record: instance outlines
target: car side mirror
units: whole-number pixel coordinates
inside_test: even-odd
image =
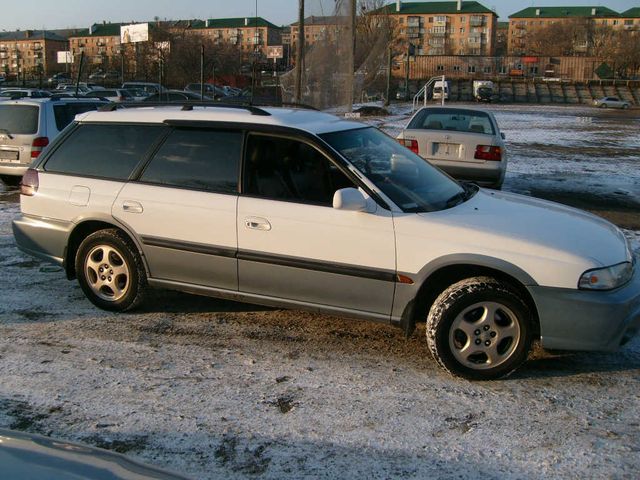
[[[506,135],[505,134],[501,132],[501,137],[504,141],[506,139]]]
[[[333,208],[335,209],[349,211],[362,212],[367,211],[368,207],[367,200],[363,194],[358,189],[352,188],[344,188],[336,191],[333,198]]]

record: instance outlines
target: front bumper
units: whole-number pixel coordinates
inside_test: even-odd
[[[562,289],[536,286],[528,287],[538,310],[542,344],[544,348],[566,350],[613,351],[630,340],[640,329],[640,268],[636,265],[634,276],[630,282],[616,290],[608,291],[590,291],[574,289]]]

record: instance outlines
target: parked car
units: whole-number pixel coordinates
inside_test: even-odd
[[[218,99],[223,97],[228,96],[226,92],[223,88],[210,84],[204,84],[204,94],[206,97]],[[188,92],[195,93],[199,95],[201,91],[201,83],[191,83],[186,86],[184,90]]]
[[[158,83],[133,81],[131,82],[126,82],[122,84],[121,88],[126,89],[132,89],[132,88],[144,90],[148,95],[151,95],[163,92],[165,92],[167,89]]]
[[[51,96],[50,92],[43,90],[38,89],[20,88],[12,88],[0,91],[0,100],[12,99],[27,98],[46,98]]]
[[[604,98],[597,99],[593,101],[594,106],[601,108],[610,108],[627,109],[630,107],[630,103],[624,100],[622,100],[617,97],[602,97]]]
[[[203,99],[200,94],[188,91],[172,90],[168,90],[160,94],[151,95],[142,100],[145,102],[169,102],[181,102],[190,101],[195,102],[203,100],[206,101],[213,101],[214,99],[210,97],[206,96]]]
[[[438,363],[453,374],[472,379],[494,379],[509,374],[526,359],[533,340],[539,338],[544,348],[572,350],[613,350],[630,339],[640,327],[640,276],[630,246],[619,229],[599,217],[554,203],[458,183],[374,127],[313,111],[245,106],[167,107],[120,109],[86,113],[33,164],[21,184],[21,216],[12,222],[16,243],[23,251],[63,266],[69,279],[76,278],[88,299],[104,310],[125,311],[139,307],[149,287],[162,287],[242,301],[309,310],[392,323],[410,334],[418,321],[427,321],[427,344]]]
[[[147,92],[142,89],[134,88],[129,88],[131,89],[127,89],[131,94],[134,97],[134,101],[143,101],[148,97],[150,96]]]
[[[4,74],[0,74],[0,84],[2,84],[6,82],[7,80],[5,75]]]
[[[75,115],[91,110],[95,110],[106,102],[98,100],[80,99],[23,99],[0,102],[0,178],[5,184],[16,185],[33,160],[38,158],[44,148],[74,119]]]
[[[93,90],[85,94],[85,97],[91,97],[93,98],[97,97],[102,98],[111,102],[117,102],[135,101],[134,97],[128,90],[124,89],[103,89],[99,90]]]
[[[52,87],[56,86],[59,84],[64,83],[68,83],[72,82],[72,78],[69,74],[65,72],[60,72],[62,73],[57,73],[53,75],[47,79],[47,83]]]
[[[412,117],[407,126],[397,138],[400,143],[457,179],[476,182],[480,185],[500,189],[503,183],[507,166],[507,157],[503,136],[492,113],[476,109],[449,107],[426,107],[421,109]]]
[[[143,464],[117,453],[81,444],[24,432],[0,429],[0,462],[2,466],[4,478],[15,480],[37,479],[48,480],[58,479],[111,480],[186,480],[186,477],[158,468]]]

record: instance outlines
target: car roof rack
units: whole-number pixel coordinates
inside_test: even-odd
[[[111,103],[100,108],[98,111],[105,112],[112,112],[120,108],[136,108],[168,106],[179,107],[181,106],[183,111],[188,111],[193,110],[193,107],[202,107],[225,108],[242,110],[246,110],[253,115],[262,116],[271,116],[271,114],[265,110],[256,106],[239,104],[216,102],[196,101],[156,102],[146,102],[131,102]]]

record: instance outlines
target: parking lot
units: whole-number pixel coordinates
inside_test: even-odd
[[[394,327],[295,311],[278,310],[169,292],[158,292],[139,312],[116,315],[97,310],[87,301],[77,284],[66,280],[61,270],[20,253],[14,245],[10,222],[19,212],[17,192],[0,188],[0,425],[90,443],[199,478],[585,478],[636,478],[640,467],[640,338],[614,353],[571,353],[534,351],[531,360],[511,378],[497,382],[473,383],[446,376],[429,356],[422,327],[408,340]],[[640,253],[640,114],[579,107],[518,106],[492,107],[506,136],[510,161],[504,189],[573,205],[597,213],[622,227]],[[368,120],[394,135],[407,122],[409,106],[394,106],[393,116]]]

